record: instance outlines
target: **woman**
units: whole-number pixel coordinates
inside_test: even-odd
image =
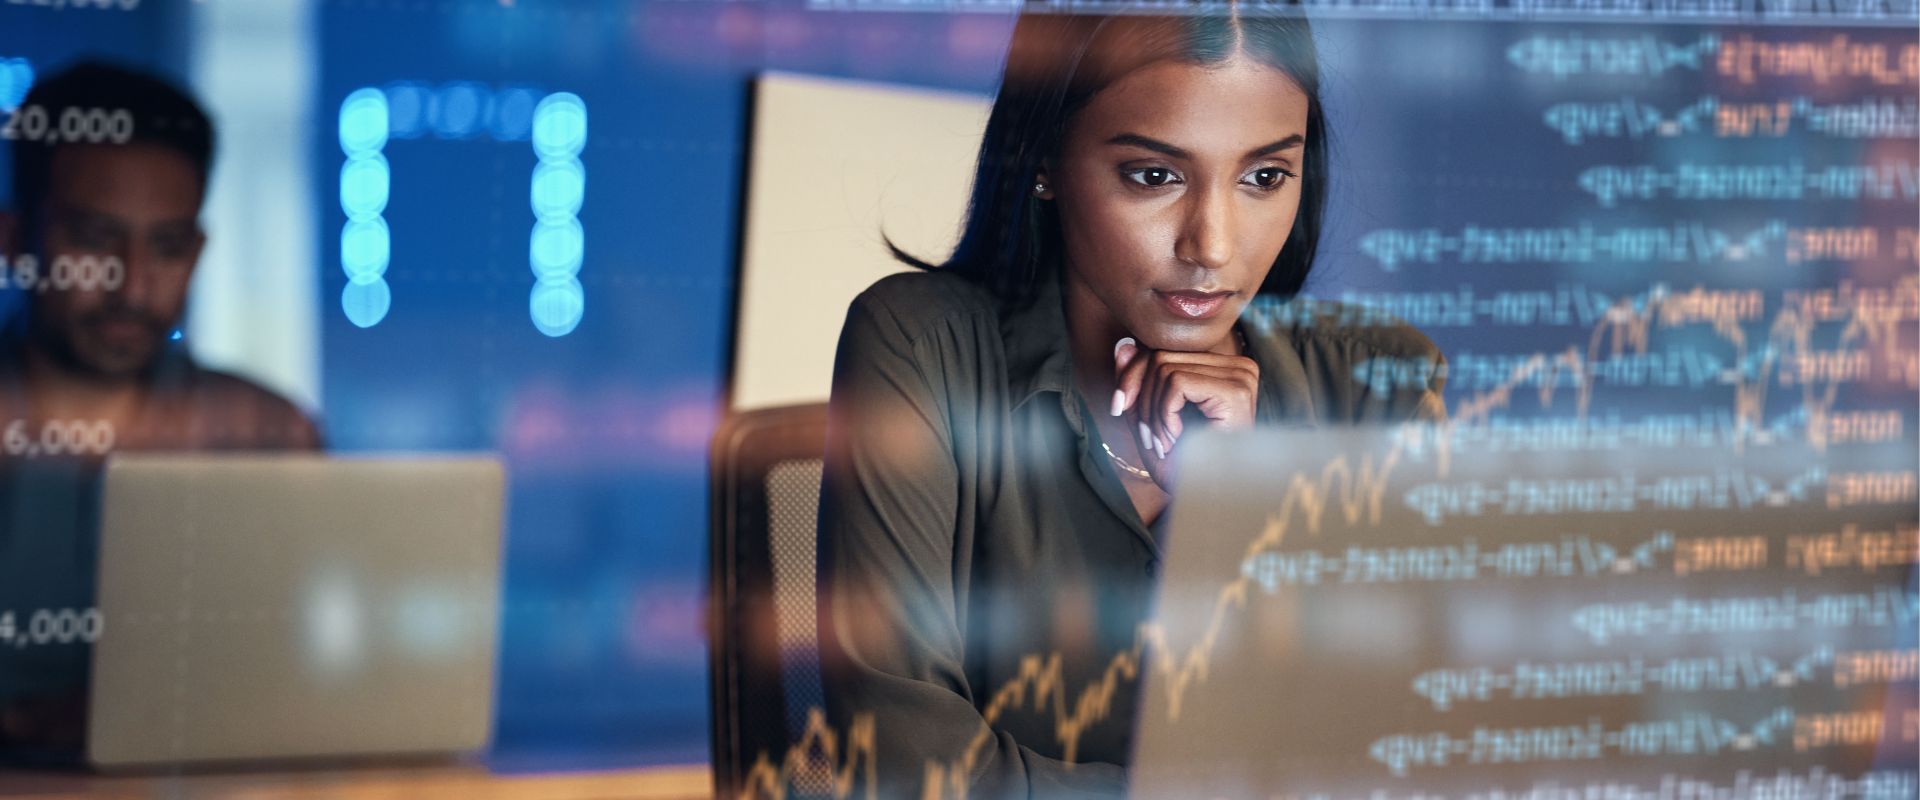
[[[1440,417],[1439,383],[1376,393],[1365,369],[1376,359],[1441,359],[1428,339],[1402,325],[1341,326],[1339,308],[1293,300],[1312,263],[1327,187],[1327,143],[1312,33],[1301,17],[1218,9],[1177,17],[1026,15],[1017,24],[1003,82],[984,135],[967,223],[953,257],[935,267],[894,251],[926,272],[886,277],[855,300],[844,326],[835,370],[820,522],[823,593],[822,665],[830,716],[841,730],[871,714],[881,797],[922,797],[922,781],[936,781],[941,795],[1045,797],[1122,792],[1133,708],[1131,681],[1081,707],[1081,689],[1100,683],[1116,653],[1129,651],[1147,608],[1184,433],[1199,424],[1223,429]],[[1027,656],[1062,680],[1042,686],[1020,671]]]

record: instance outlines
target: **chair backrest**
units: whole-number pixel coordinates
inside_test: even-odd
[[[712,446],[708,602],[712,743],[716,798],[739,797],[748,772],[762,754],[776,770],[804,727],[807,711],[824,703],[818,668],[816,604],[816,518],[827,423],[826,405],[814,404],[738,412],[722,422]],[[808,769],[792,775],[785,785],[789,797],[825,794],[829,789],[819,771]]]

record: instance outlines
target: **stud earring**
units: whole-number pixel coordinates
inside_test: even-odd
[[[1035,184],[1034,183],[1033,192],[1036,197],[1043,196],[1046,190],[1046,184],[1042,182],[1039,182]]]

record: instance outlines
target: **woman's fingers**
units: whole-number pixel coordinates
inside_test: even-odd
[[[1193,405],[1216,427],[1231,428],[1250,421],[1255,387],[1247,382],[1243,371],[1187,366],[1169,371],[1160,383],[1161,388],[1155,406],[1160,427],[1165,431],[1169,447],[1183,434],[1184,426],[1181,412],[1187,405]]]
[[[1251,427],[1258,390],[1258,368],[1249,359],[1242,363],[1187,359],[1160,359],[1155,353],[1155,363],[1144,377],[1139,401],[1133,404],[1136,418],[1153,433],[1155,453],[1163,459],[1185,430],[1180,411],[1191,404],[1216,427],[1229,428]]]
[[[1143,461],[1162,462],[1185,429],[1179,413],[1188,405],[1193,405],[1213,424],[1220,427],[1251,426],[1258,383],[1258,364],[1247,357],[1201,352],[1149,350],[1128,336],[1114,343],[1116,389],[1108,412],[1115,417],[1130,412]]]
[[[1129,337],[1116,342],[1115,352],[1116,374],[1116,391],[1112,401],[1111,416],[1118,416],[1138,406],[1147,372],[1154,359],[1156,351],[1148,351]]]
[[[1130,337],[1117,340],[1114,350],[1116,377],[1116,390],[1111,402],[1110,415],[1119,416],[1130,410],[1142,407],[1141,400],[1144,396],[1145,384],[1153,361],[1152,354]],[[1155,441],[1150,428],[1144,420],[1135,415],[1135,429],[1140,454],[1144,463],[1147,455],[1155,451]]]
[[[1137,357],[1141,349],[1132,337],[1124,337],[1116,341],[1114,348],[1115,370],[1116,377],[1122,375]],[[1129,394],[1124,386],[1117,386],[1111,401],[1110,416],[1119,416],[1130,406],[1133,395]]]

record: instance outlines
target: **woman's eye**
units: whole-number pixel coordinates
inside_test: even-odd
[[[1254,185],[1263,189],[1276,189],[1283,185],[1287,178],[1297,178],[1296,174],[1277,167],[1269,167],[1257,170],[1249,174],[1249,178]]]
[[[1156,187],[1179,182],[1176,175],[1169,169],[1153,167],[1128,170],[1122,173],[1131,180],[1144,186]]]

